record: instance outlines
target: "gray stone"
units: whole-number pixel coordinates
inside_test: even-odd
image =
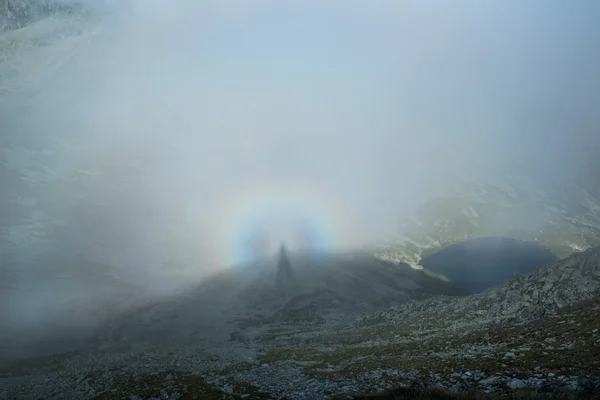
[[[479,383],[480,384],[484,386],[491,386],[496,384],[503,380],[503,378],[499,376],[493,376],[488,378],[480,380]]]
[[[233,392],[233,387],[232,389],[231,385],[225,385],[223,388],[223,392],[230,394],[234,393]]]
[[[512,380],[507,383],[507,385],[509,388],[513,390],[523,388],[527,386],[525,382],[523,380],[515,378],[512,379]]]

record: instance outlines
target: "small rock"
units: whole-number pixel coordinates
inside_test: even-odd
[[[231,385],[226,385],[223,387],[223,391],[228,394],[232,394],[233,392],[233,387],[232,389]]]
[[[502,380],[502,377],[497,376],[493,376],[488,378],[487,378],[480,381],[478,382],[482,385],[486,386],[490,386],[495,384]]]
[[[507,352],[506,354],[505,352],[504,358],[512,358],[516,357],[515,353],[513,352]]]
[[[517,378],[513,378],[507,385],[510,389],[514,390],[526,387],[526,383],[522,380]]]
[[[568,390],[576,391],[579,389],[579,385],[577,381],[578,380],[570,380],[565,383],[567,387]]]
[[[547,374],[547,377],[552,378],[550,377],[555,377],[556,375],[557,374],[551,372]]]

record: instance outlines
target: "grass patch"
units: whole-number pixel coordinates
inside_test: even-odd
[[[274,350],[266,353],[262,356],[259,359],[261,363],[268,363],[268,364],[280,361],[294,360],[301,361],[313,361],[316,356],[317,358],[320,353],[312,349],[283,349],[279,350]]]
[[[529,324],[503,324],[490,327],[481,327],[473,331],[460,334],[442,331],[426,336],[401,337],[396,340],[340,346],[329,351],[277,351],[277,360],[294,359],[310,360],[318,364],[305,367],[306,375],[319,379],[352,379],[365,372],[379,370],[414,371],[425,377],[432,373],[448,378],[453,372],[483,371],[486,376],[504,376],[526,379],[540,373],[545,377],[550,371],[557,376],[600,376],[600,331],[594,331],[600,328],[600,299],[561,310],[557,315],[545,318]],[[321,368],[324,364],[331,368]],[[515,356],[506,356],[511,353]]]
[[[113,385],[114,389],[91,398],[95,400],[112,400],[131,399],[133,395],[140,399],[159,398],[172,398],[168,396],[178,395],[177,399],[184,400],[237,400],[241,399],[252,400],[259,400],[274,399],[270,395],[261,392],[256,388],[244,383],[236,382],[231,382],[226,391],[212,386],[199,374],[170,372],[162,372],[135,376],[121,376]],[[92,377],[89,382],[93,386],[94,378]]]

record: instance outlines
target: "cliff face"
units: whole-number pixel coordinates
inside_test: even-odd
[[[23,26],[57,12],[65,11],[69,11],[76,7],[79,2],[73,1],[39,0],[0,0],[0,32],[7,30],[22,28]]]

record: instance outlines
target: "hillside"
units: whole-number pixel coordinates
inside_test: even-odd
[[[600,134],[600,39],[600,7],[590,2],[574,7],[562,3],[500,2],[483,6],[476,0],[432,6],[421,2],[285,2],[205,0],[0,0],[0,400],[111,400],[240,399],[337,400],[420,398],[600,398]],[[501,251],[467,259],[453,250],[468,239],[489,240]],[[424,258],[437,258],[440,267],[427,269]],[[510,258],[505,243],[519,247]]]
[[[521,182],[516,184],[509,179],[494,181],[463,179],[464,185],[450,188],[445,195],[433,198],[419,206],[414,215],[401,222],[398,229],[378,245],[377,253],[380,258],[392,261],[402,261],[417,266],[422,257],[453,244],[467,239],[489,237],[503,237],[539,243],[560,258],[582,250],[600,245],[600,202],[594,180],[588,177],[598,173],[593,165],[578,182],[565,182],[558,187],[548,186],[538,182]]]
[[[246,329],[273,324],[285,324],[291,329],[312,325],[346,323],[354,320],[360,314],[388,307],[392,305],[437,295],[464,296],[467,292],[430,276],[407,265],[397,265],[381,261],[367,254],[306,256],[300,255],[290,257],[294,280],[283,284],[278,280],[274,261],[247,266],[245,270],[230,270],[218,273],[196,286],[189,288],[182,294],[159,300],[139,310],[134,310],[111,322],[111,331],[104,334],[120,343],[126,343],[131,346],[143,343],[154,346],[165,340],[176,342],[189,342],[191,337],[213,341],[225,338],[246,336]]]
[[[148,398],[155,396],[186,398],[268,398],[317,399],[336,394],[359,398],[358,393],[373,393],[395,387],[409,387],[418,395],[418,388],[437,388],[459,393],[473,391],[487,397],[525,391],[558,395],[567,394],[590,398],[600,383],[597,375],[600,346],[599,326],[600,248],[594,248],[541,268],[529,274],[516,276],[505,283],[481,294],[462,297],[436,296],[422,300],[412,300],[385,310],[365,314],[353,322],[315,323],[308,317],[303,321],[273,320],[245,327],[227,341],[213,340],[208,348],[200,335],[186,344],[176,345],[172,336],[158,347],[106,344],[94,351],[5,364],[1,386],[6,398],[17,395],[32,398],[69,393],[70,398],[114,399],[127,397]],[[177,316],[172,315],[172,330],[177,326]],[[157,321],[147,317],[146,323],[151,325]],[[50,388],[46,383],[50,378],[53,383]]]

